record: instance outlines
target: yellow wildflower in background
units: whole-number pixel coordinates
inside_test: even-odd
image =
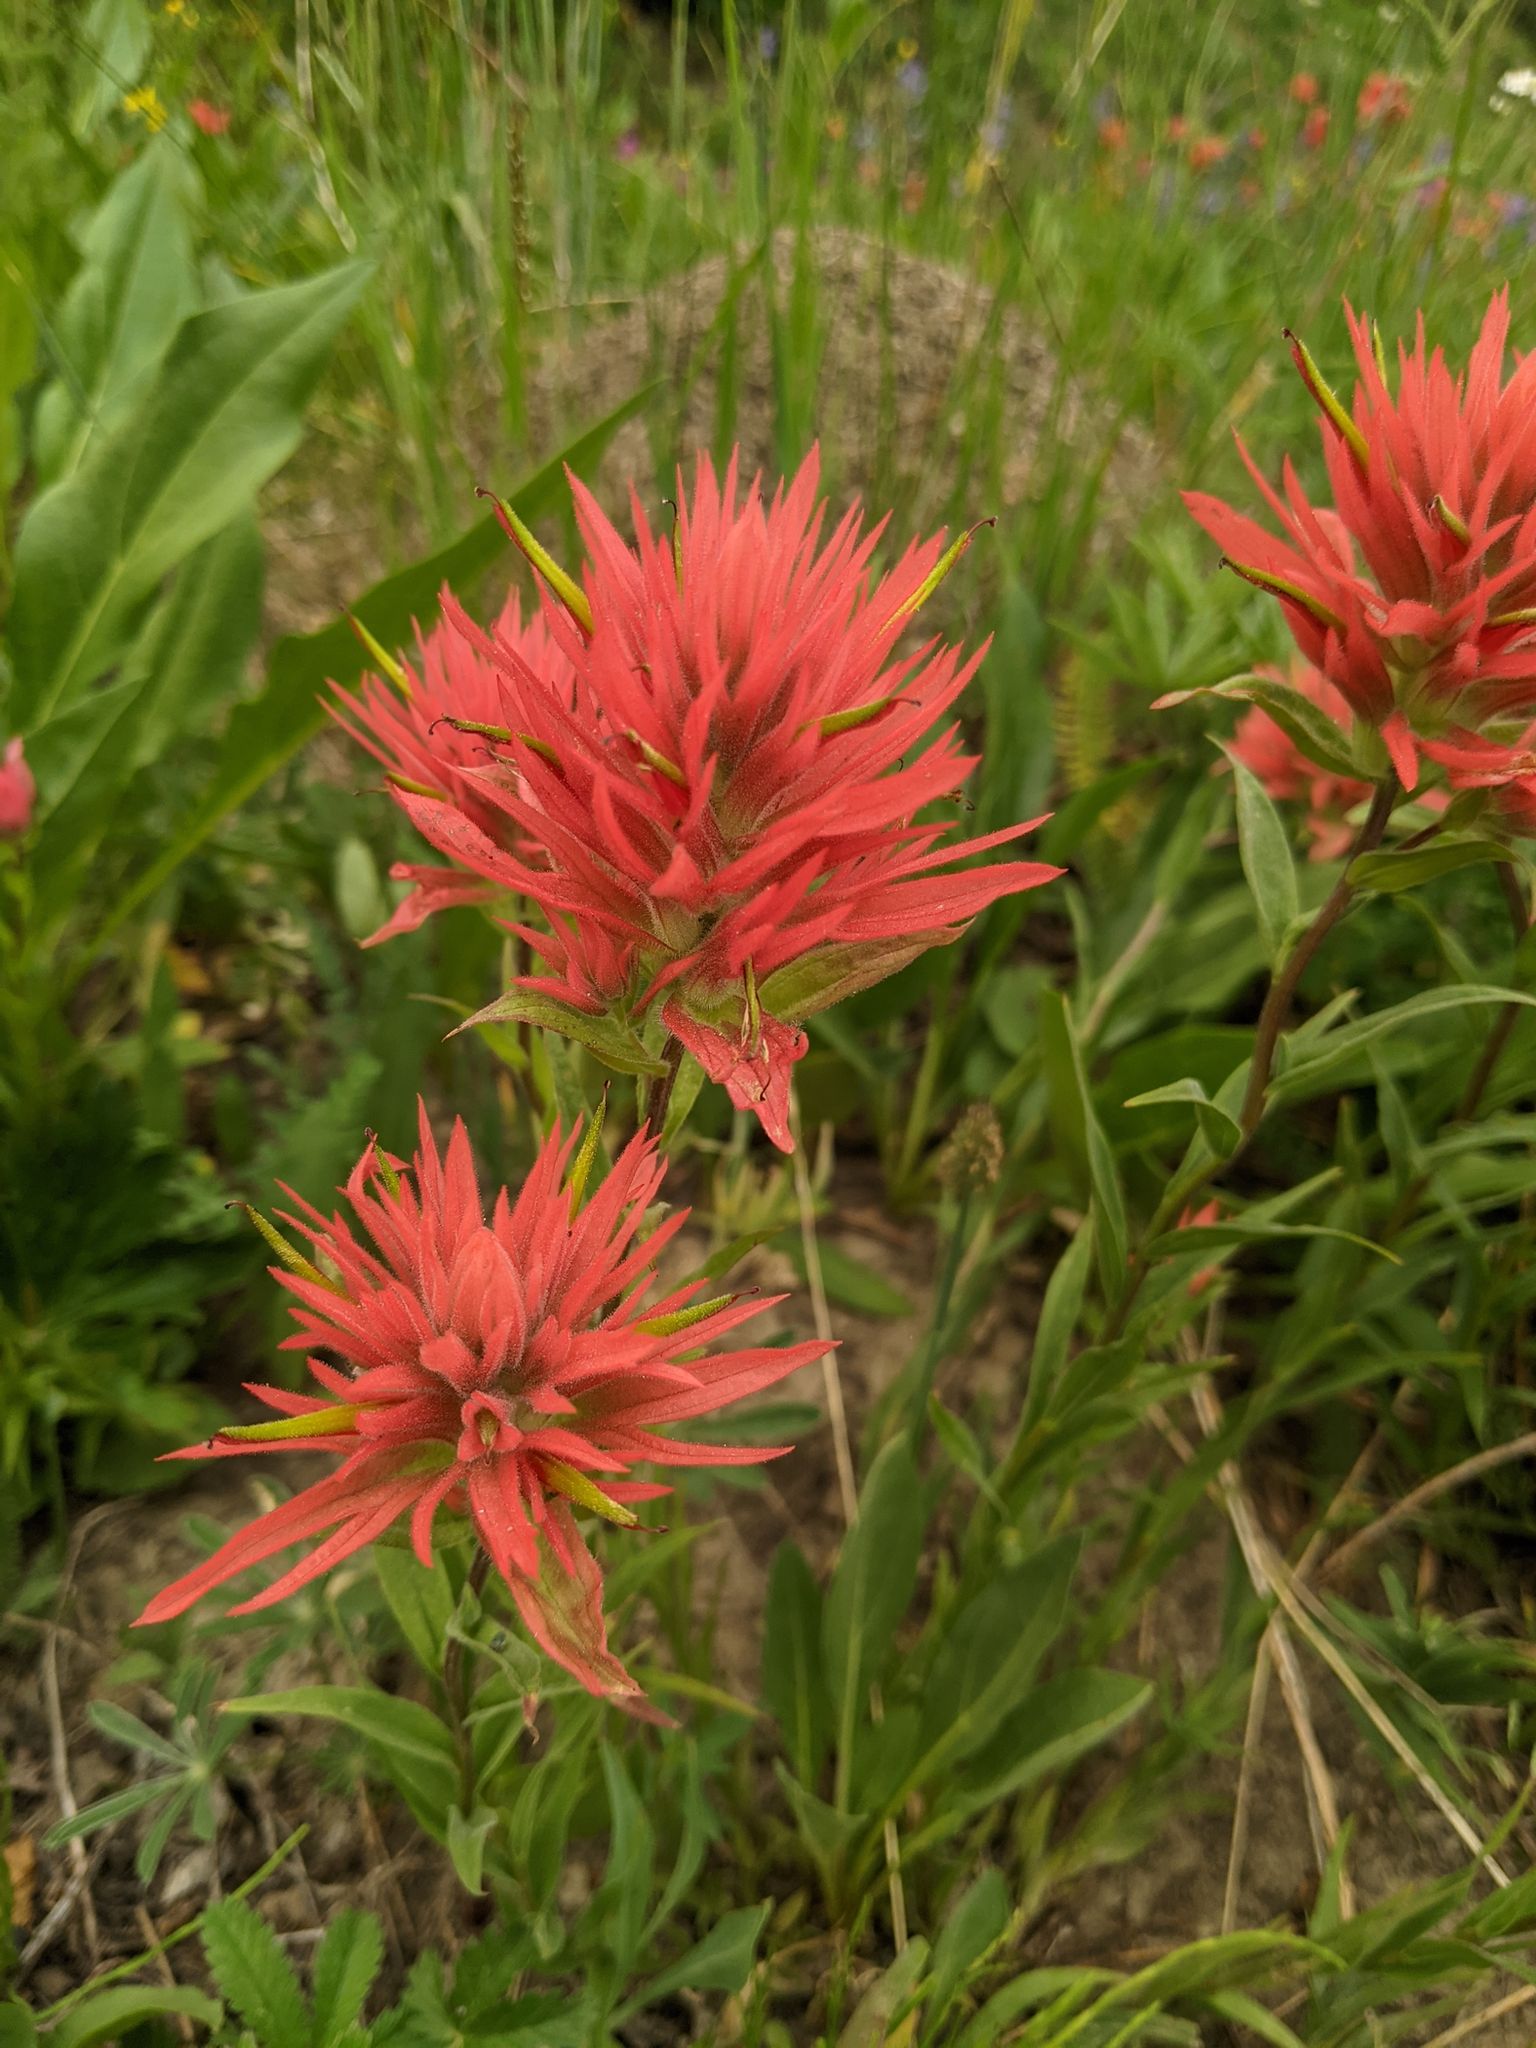
[[[152,133],[158,133],[166,124],[168,117],[167,112],[156,90],[151,84],[136,89],[123,97],[122,104],[125,110],[142,117]]]

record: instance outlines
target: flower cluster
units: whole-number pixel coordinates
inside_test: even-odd
[[[1454,376],[1439,348],[1429,353],[1421,320],[1412,351],[1400,345],[1398,391],[1391,392],[1380,345],[1365,321],[1348,312],[1359,376],[1351,409],[1326,385],[1305,346],[1292,343],[1298,369],[1320,407],[1332,507],[1314,507],[1287,461],[1281,493],[1271,488],[1242,451],[1282,537],[1212,496],[1188,492],[1185,502],[1242,575],[1279,598],[1300,651],[1336,686],[1356,718],[1377,731],[1405,788],[1417,786],[1421,753],[1433,760],[1474,744],[1485,751],[1508,739],[1501,722],[1536,709],[1536,358],[1520,358],[1505,379],[1508,294],[1494,297],[1464,376]]]
[[[815,454],[771,500],[701,459],[691,495],[681,492],[674,531],[655,535],[635,502],[636,543],[628,546],[579,482],[571,483],[588,559],[580,585],[552,562],[505,505],[501,515],[548,585],[541,629],[520,627],[513,613],[485,635],[447,598],[442,628],[423,647],[423,682],[402,710],[376,682],[342,714],[389,767],[395,800],[466,881],[416,872],[417,893],[387,930],[489,886],[534,904],[541,924],[513,923],[542,965],[481,1015],[526,1018],[579,1039],[620,1070],[656,1073],[665,1040],[682,1047],[787,1151],[790,1068],[807,1046],[801,1020],[955,936],[989,903],[1053,879],[1059,869],[1016,860],[945,874],[957,859],[1014,841],[1040,819],[951,846],[948,821],[924,813],[954,798],[974,765],[953,724],[935,733],[977,666],[947,646],[896,653],[911,619],[966,543],[912,545],[878,581],[870,569],[878,536],[852,511],[824,539]],[[470,760],[461,745],[467,721],[482,752]]]
[[[423,1108],[418,1152],[408,1170],[369,1144],[345,1192],[368,1241],[294,1196],[298,1214],[282,1218],[312,1240],[313,1261],[268,1228],[286,1263],[272,1272],[293,1295],[298,1334],[285,1341],[307,1356],[320,1396],[254,1384],[249,1390],[280,1419],[228,1430],[176,1458],[310,1450],[339,1458],[338,1468],[254,1522],[150,1602],[140,1623],[176,1617],[213,1588],[299,1542],[321,1541],[235,1612],[267,1608],[373,1541],[406,1515],[415,1555],[431,1563],[434,1518],[443,1510],[467,1516],[536,1642],[594,1693],[633,1708],[641,1690],[607,1646],[599,1573],[572,1509],[633,1526],[632,1504],[668,1490],[630,1476],[635,1464],[715,1466],[761,1462],[783,1452],[680,1441],[659,1431],[755,1393],[825,1353],[824,1342],[703,1354],[701,1350],[783,1297],[699,1299],[703,1282],[689,1282],[649,1302],[658,1255],[686,1221],[686,1210],[642,1234],[665,1173],[654,1141],[637,1134],[588,1196],[598,1132],[549,1135],[515,1200],[503,1187],[486,1213],[462,1122],[440,1158]]]

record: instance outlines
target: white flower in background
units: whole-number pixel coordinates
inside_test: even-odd
[[[1536,69],[1525,67],[1510,70],[1501,75],[1498,81],[1494,106],[1501,100],[1517,99],[1536,103]]]

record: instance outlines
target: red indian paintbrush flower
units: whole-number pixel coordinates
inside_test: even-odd
[[[705,458],[670,535],[653,535],[637,502],[631,548],[573,478],[577,517],[590,556],[581,586],[559,569],[505,505],[502,518],[545,580],[547,627],[569,671],[558,676],[505,631],[483,636],[450,600],[445,619],[500,676],[501,732],[489,740],[496,760],[470,772],[478,802],[502,814],[497,830],[453,790],[433,797],[397,781],[393,794],[426,838],[460,867],[535,904],[543,926],[514,925],[543,964],[481,1017],[522,1017],[569,1033],[624,1070],[653,1073],[668,1033],[787,1151],[789,1071],[807,1044],[799,1021],[954,937],[995,899],[1048,882],[1061,870],[1026,861],[989,864],[960,875],[941,873],[959,859],[1015,840],[1041,819],[948,846],[949,823],[922,821],[926,807],[953,798],[974,765],[952,726],[933,734],[977,667],[950,647],[895,653],[911,619],[967,543],[915,545],[877,582],[870,565],[878,537],[851,511],[824,540],[815,454],[767,504],[757,480],[741,493],[734,457],[722,486]]]
[[[1504,379],[1509,295],[1501,291],[1491,303],[1464,376],[1454,377],[1439,349],[1428,354],[1421,317],[1412,352],[1400,345],[1397,393],[1390,392],[1380,345],[1365,322],[1347,310],[1359,372],[1352,411],[1329,389],[1302,343],[1292,341],[1297,367],[1319,406],[1333,507],[1314,508],[1287,461],[1283,496],[1269,487],[1243,449],[1245,461],[1281,530],[1282,538],[1212,496],[1187,492],[1185,501],[1240,574],[1278,597],[1301,652],[1337,686],[1357,718],[1378,731],[1404,787],[1417,785],[1420,744],[1536,708],[1536,358],[1522,357]]]
[[[595,1123],[582,1146],[555,1127],[515,1199],[503,1188],[486,1215],[462,1121],[440,1159],[422,1108],[419,1149],[409,1170],[370,1145],[347,1183],[347,1196],[370,1244],[298,1198],[289,1222],[309,1236],[326,1270],[263,1226],[288,1269],[271,1269],[295,1297],[293,1349],[328,1351],[341,1365],[307,1357],[320,1397],[254,1384],[249,1390],[281,1419],[232,1429],[173,1458],[313,1449],[341,1460],[337,1469],[253,1523],[150,1602],[138,1621],[151,1624],[180,1614],[208,1591],[298,1542],[323,1540],[235,1613],[268,1607],[374,1540],[406,1514],[415,1555],[430,1564],[434,1517],[444,1509],[467,1515],[534,1640],[593,1693],[630,1706],[641,1691],[607,1646],[598,1568],[578,1528],[573,1507],[631,1526],[631,1504],[669,1490],[629,1476],[635,1464],[718,1466],[757,1463],[784,1451],[676,1441],[659,1430],[758,1392],[831,1348],[820,1342],[699,1355],[704,1347],[784,1297],[699,1299],[703,1282],[689,1282],[649,1302],[657,1257],[687,1219],[683,1211],[641,1234],[666,1170],[653,1140],[637,1134],[590,1196],[585,1187],[597,1153]]]

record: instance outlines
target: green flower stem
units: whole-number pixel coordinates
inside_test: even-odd
[[[461,1635],[450,1635],[445,1647],[443,1663],[443,1685],[460,1766],[462,1810],[467,1816],[474,1808],[476,1783],[472,1732],[468,1725],[473,1686],[473,1674],[467,1646]],[[486,1549],[478,1547],[469,1570],[460,1604],[461,1616],[471,1597],[478,1603],[489,1575],[491,1559]]]
[[[1144,1249],[1172,1224],[1198,1194],[1226,1173],[1242,1157],[1262,1121],[1279,1041],[1299,981],[1326,938],[1352,905],[1359,891],[1348,877],[1357,858],[1379,846],[1401,789],[1395,774],[1389,773],[1379,785],[1331,893],[1274,974],[1255,1029],[1255,1042],[1239,1122],[1242,1137],[1228,1159],[1212,1159],[1170,1183],[1133,1257],[1103,1340],[1110,1343],[1122,1334],[1148,1270]]]

